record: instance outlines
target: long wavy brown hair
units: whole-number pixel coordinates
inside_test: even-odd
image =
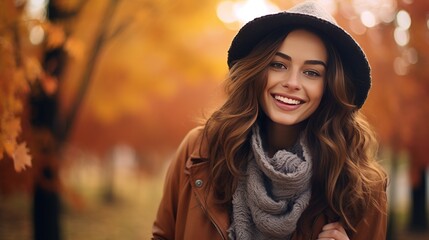
[[[314,219],[326,209],[335,214],[349,232],[354,232],[357,224],[361,219],[365,208],[372,204],[382,211],[378,204],[379,200],[376,191],[380,191],[380,184],[384,184],[386,180],[386,175],[376,160],[377,144],[374,133],[362,114],[353,103],[355,90],[351,80],[351,76],[347,75],[337,51],[322,34],[316,33],[323,39],[328,52],[328,65],[326,73],[326,85],[323,97],[319,107],[305,122],[304,133],[313,157],[312,199],[307,209],[303,214]],[[285,32],[279,32],[269,35],[252,50],[249,55],[233,63],[225,83],[226,101],[206,122],[203,134],[207,141],[208,146],[208,155],[211,167],[211,184],[219,203],[230,204],[234,192],[237,186],[238,179],[244,175],[241,170],[246,164],[251,154],[250,137],[252,126],[261,122],[265,115],[260,109],[259,100],[266,83],[268,67],[274,56],[289,31]]]

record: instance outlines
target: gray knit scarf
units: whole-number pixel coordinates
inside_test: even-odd
[[[296,145],[290,151],[284,150],[279,151],[271,158],[264,152],[258,126],[253,128],[253,134],[251,140],[253,151],[253,156],[248,163],[246,169],[246,178],[240,179],[232,200],[233,207],[232,222],[229,230],[229,238],[238,240],[245,239],[289,239],[296,228],[297,222],[303,212],[308,205],[311,195],[311,190],[310,181],[312,173],[311,169],[312,161],[306,145],[302,137]]]

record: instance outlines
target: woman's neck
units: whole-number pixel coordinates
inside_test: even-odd
[[[271,157],[278,151],[284,149],[289,149],[293,147],[297,140],[301,132],[302,128],[301,124],[289,126],[278,124],[274,122],[269,119],[266,119],[261,127],[262,131],[261,132],[265,142],[264,147],[270,157]]]

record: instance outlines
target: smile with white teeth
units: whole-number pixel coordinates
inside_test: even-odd
[[[301,101],[285,97],[279,95],[275,95],[274,98],[277,100],[287,104],[297,105],[301,103]]]

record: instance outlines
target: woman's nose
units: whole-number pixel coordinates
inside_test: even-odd
[[[299,71],[290,70],[292,71],[288,72],[290,73],[285,75],[283,80],[281,84],[284,87],[289,89],[290,90],[298,90],[302,87],[301,86],[299,78]]]

